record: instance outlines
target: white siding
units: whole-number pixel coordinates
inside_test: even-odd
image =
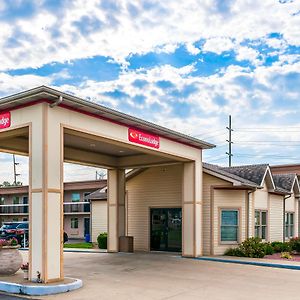
[[[171,166],[157,167],[150,168],[128,181],[126,186],[128,203],[128,235],[134,236],[134,249],[141,251],[149,251],[150,216],[150,207],[181,207],[182,191],[182,174],[183,170],[182,165],[175,165]]]
[[[213,186],[220,185],[224,186],[225,185],[231,185],[231,184],[223,180],[213,176],[203,173],[203,251],[204,255],[210,255],[211,253],[210,248],[211,250],[211,240],[210,236],[211,228],[211,215],[210,211],[211,193],[211,187]]]
[[[262,189],[258,189],[254,192],[255,204],[255,209],[259,209],[266,210],[268,209],[268,199],[269,195],[268,190],[266,184],[264,184],[264,188]]]
[[[107,201],[101,201],[93,200],[91,203],[91,214],[92,242],[96,243],[98,235],[103,232],[107,232]]]
[[[214,228],[213,232],[214,236],[214,248],[213,255],[220,255],[224,254],[225,250],[231,247],[235,247],[235,244],[230,245],[226,244],[221,244],[220,239],[220,208],[226,208],[239,209],[239,242],[243,241],[246,237],[246,190],[222,190],[214,189]]]
[[[282,241],[283,239],[283,196],[278,195],[270,194],[270,209],[268,217],[269,217],[268,229],[269,235],[269,239],[271,242],[276,241]]]

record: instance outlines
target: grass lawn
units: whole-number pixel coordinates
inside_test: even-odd
[[[92,243],[87,243],[83,242],[83,243],[65,244],[64,243],[64,248],[76,248],[89,249],[93,248],[93,247]]]

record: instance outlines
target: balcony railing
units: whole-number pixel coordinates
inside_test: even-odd
[[[29,210],[28,204],[4,204],[0,205],[0,215],[4,215],[21,214],[28,214]]]
[[[69,213],[67,214],[76,213],[89,213],[90,211],[90,202],[64,202],[64,213]]]
[[[22,214],[27,215],[29,212],[29,205],[27,204],[3,204],[1,205],[0,206],[0,215],[9,215]],[[68,214],[77,213],[89,213],[90,211],[90,202],[64,202],[63,205],[64,209],[64,213]]]

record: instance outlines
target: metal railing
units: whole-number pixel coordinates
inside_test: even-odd
[[[90,202],[64,202],[64,213],[89,213],[90,211]]]
[[[29,212],[29,205],[27,204],[3,204],[1,205],[0,206],[0,215],[21,214],[28,214]]]
[[[8,215],[21,214],[25,214],[25,215],[29,213],[29,204],[3,204],[1,205],[0,206],[0,215]],[[69,213],[67,214],[76,213],[89,213],[90,211],[90,202],[64,202],[63,205],[64,209],[64,213]]]

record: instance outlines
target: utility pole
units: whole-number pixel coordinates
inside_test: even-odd
[[[17,185],[17,176],[21,175],[19,174],[18,174],[16,170],[16,166],[20,164],[16,162],[15,156],[13,153],[13,159],[14,173],[14,185]]]
[[[232,155],[233,157],[232,150],[232,143],[233,145],[232,138],[232,133],[233,129],[232,128],[231,115],[229,115],[229,120],[228,127],[225,128],[228,130],[228,140],[226,140],[228,143],[228,152],[225,153],[228,155],[228,164],[230,168],[232,164]]]

